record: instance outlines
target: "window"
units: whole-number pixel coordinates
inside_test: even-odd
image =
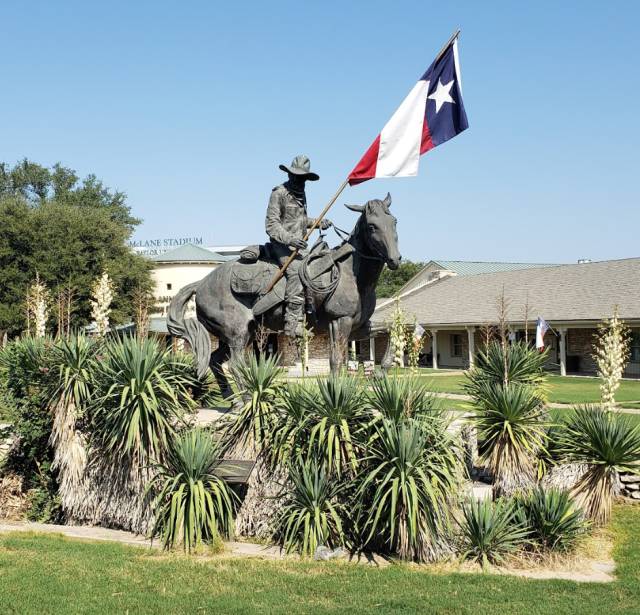
[[[171,283],[167,283],[166,286],[168,291],[172,290],[172,285]]]
[[[462,357],[463,350],[462,345],[462,334],[450,334],[450,341],[451,357]]]
[[[630,344],[630,361],[635,362],[640,362],[640,331],[632,332]]]

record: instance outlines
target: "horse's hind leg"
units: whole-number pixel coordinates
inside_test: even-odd
[[[220,389],[222,397],[225,399],[229,399],[232,395],[232,390],[225,374],[222,368],[222,364],[227,361],[230,355],[230,350],[229,345],[225,342],[220,341],[217,349],[211,353],[209,364],[212,370],[217,383]]]

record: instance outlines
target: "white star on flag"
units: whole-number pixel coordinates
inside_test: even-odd
[[[450,95],[450,91],[455,80],[452,80],[448,83],[444,85],[442,83],[439,79],[437,87],[435,92],[428,96],[428,99],[433,99],[436,103],[436,114],[437,114],[445,102],[455,104],[455,102]]]

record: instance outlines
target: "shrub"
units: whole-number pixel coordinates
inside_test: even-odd
[[[5,463],[11,470],[23,476],[25,488],[30,491],[28,517],[43,522],[55,522],[60,520],[61,512],[56,496],[58,487],[56,476],[52,469],[53,454],[49,441],[52,428],[52,415],[49,409],[49,394],[53,382],[52,341],[48,339],[27,337],[11,342],[0,351],[0,377],[3,383],[3,394],[6,400],[13,432],[19,443]]]
[[[513,554],[526,544],[529,532],[518,518],[517,510],[512,501],[501,498],[494,502],[487,500],[472,500],[463,505],[461,522],[463,559],[475,561],[485,567],[490,564],[501,564],[509,554]]]
[[[586,465],[586,470],[572,491],[578,503],[596,524],[605,524],[610,518],[612,503],[620,472],[640,473],[640,429],[632,424],[627,416],[620,414],[606,412],[597,406],[585,406],[575,410],[567,423],[562,445],[564,454],[569,461]]]
[[[346,508],[342,496],[345,486],[330,473],[325,465],[311,459],[298,458],[290,467],[289,472],[290,489],[285,496],[286,502],[278,518],[278,535],[287,553],[298,551],[303,555],[312,556],[320,545],[335,548],[344,544],[345,538],[341,518],[346,515]]]
[[[267,459],[272,467],[287,463],[294,458],[306,454],[309,449],[311,413],[314,406],[317,402],[314,398],[317,394],[317,386],[304,383],[289,382],[282,392],[280,402],[275,409],[270,445],[265,451]]]
[[[160,461],[174,435],[176,423],[182,421],[185,410],[193,407],[190,391],[193,381],[169,350],[161,348],[157,341],[151,339],[141,340],[130,337],[110,342],[105,346],[105,355],[98,363],[96,374],[96,393],[92,406],[93,435],[99,442],[106,454],[111,455],[115,464],[121,461],[143,461],[153,458]]]
[[[588,526],[583,513],[576,505],[568,492],[553,488],[549,489],[538,487],[526,495],[518,499],[518,505],[522,514],[522,518],[530,533],[531,544],[542,551],[570,551]]]
[[[77,427],[78,421],[83,418],[83,414],[93,394],[95,379],[97,345],[91,340],[82,335],[76,335],[66,339],[58,339],[53,349],[54,380],[52,384],[49,403],[53,416],[53,422],[50,441],[54,449],[54,460],[53,467],[59,471],[62,492],[68,492],[74,488],[86,464],[86,451],[83,439]]]
[[[390,377],[386,375],[382,377],[374,379],[371,389],[368,395],[368,400],[373,409],[382,416],[396,422],[409,418],[415,418],[427,416],[431,417],[440,415],[438,401],[434,394],[428,390],[427,386],[417,378],[411,377],[406,378]]]
[[[358,520],[363,544],[397,553],[401,558],[422,561],[436,559],[443,551],[449,528],[449,510],[457,492],[459,463],[452,438],[441,424],[411,419],[396,422],[383,418],[375,424],[364,465],[357,478],[360,483],[358,490]]]
[[[256,357],[255,353],[247,353],[231,362],[230,367],[232,378],[237,390],[234,397],[242,404],[238,414],[233,423],[227,431],[226,440],[230,446],[238,443],[255,445],[259,450],[266,448],[266,443],[269,441],[273,424],[273,412],[283,390],[284,383],[281,379],[283,371],[279,364],[279,357]]]
[[[151,533],[153,537],[160,536],[165,550],[181,544],[188,553],[197,548],[204,542],[216,542],[221,537],[231,536],[233,523],[233,493],[224,481],[215,474],[221,458],[220,451],[211,434],[201,429],[194,429],[176,436],[161,462],[154,465],[154,473],[150,486],[157,494],[153,504],[155,523]]]
[[[317,455],[318,459],[326,463],[329,470],[334,472],[339,476],[346,472],[352,473],[356,471],[358,465],[357,444],[355,440],[358,431],[366,429],[369,416],[366,407],[362,388],[357,380],[351,377],[329,375],[326,379],[319,379],[317,383],[317,393],[309,396],[311,407],[309,445],[309,454]]]
[[[500,341],[495,340],[488,343],[487,347],[476,355],[474,367],[468,373],[468,381],[465,386],[468,393],[475,398],[481,398],[486,384],[518,384],[533,387],[541,396],[544,391],[545,374],[543,368],[547,357],[546,353],[541,353],[530,347],[523,341],[516,342],[503,346]]]
[[[535,476],[535,456],[544,448],[545,424],[546,415],[541,401],[530,387],[517,384],[504,385],[487,382],[478,388],[472,420],[478,429],[479,452],[486,462],[495,479],[494,489],[498,495],[530,486]]]

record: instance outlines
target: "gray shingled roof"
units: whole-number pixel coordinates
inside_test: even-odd
[[[554,266],[558,264],[526,263],[496,262],[480,262],[468,261],[446,260],[436,260],[432,262],[442,265],[443,269],[452,271],[460,275],[473,275],[506,271],[512,271],[526,269]]]
[[[522,323],[528,295],[530,321],[540,316],[551,322],[598,321],[610,315],[614,305],[618,304],[620,316],[624,319],[640,319],[640,257],[620,260],[556,266],[463,276],[452,276],[408,292],[400,301],[410,320],[414,315],[419,323],[433,325],[479,325],[495,322],[497,318],[497,300],[503,291],[510,302],[509,321]],[[390,302],[377,309],[372,318],[373,326],[379,328],[390,319],[395,302]]]
[[[164,253],[152,256],[148,260],[159,263],[185,262],[196,263],[219,263],[230,259],[229,258],[216,253],[203,247],[192,244],[185,244],[174,249]]]

